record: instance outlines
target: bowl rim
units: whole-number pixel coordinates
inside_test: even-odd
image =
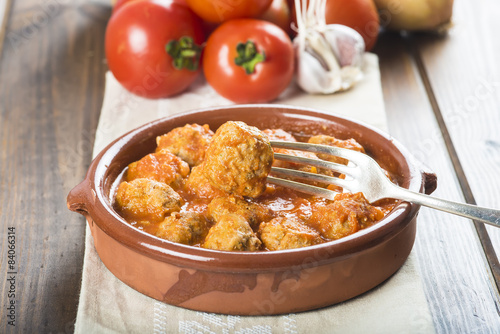
[[[364,251],[396,235],[414,219],[420,206],[405,202],[399,202],[389,214],[376,224],[343,238],[304,248],[265,252],[219,251],[175,243],[159,238],[138,229],[129,224],[113,209],[108,197],[104,192],[104,185],[107,167],[123,146],[137,138],[138,135],[164,123],[177,119],[219,110],[243,112],[252,109],[266,109],[271,108],[281,114],[289,113],[298,116],[314,117],[332,121],[341,120],[348,123],[354,123],[382,137],[395,147],[402,156],[410,173],[408,189],[419,192],[424,190],[423,171],[416,167],[415,160],[403,145],[385,132],[359,121],[333,113],[310,108],[276,104],[252,104],[248,105],[235,105],[205,108],[164,117],[144,124],[118,137],[105,147],[91,162],[84,180],[68,194],[68,207],[72,210],[84,214],[89,222],[93,221],[100,229],[114,239],[131,249],[154,259],[180,266],[211,271],[248,273],[267,271],[297,270],[341,260],[353,254]]]

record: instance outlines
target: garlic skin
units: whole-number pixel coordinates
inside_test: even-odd
[[[361,35],[354,30],[346,26],[337,24],[331,24],[326,26],[324,34],[340,64],[341,67],[347,66],[360,67],[362,66],[363,58],[363,54],[365,50],[365,44]]]
[[[451,26],[451,22],[453,7],[453,0],[374,0],[379,11],[381,19],[381,23],[388,29],[395,30],[407,30],[411,31],[424,30],[431,30],[442,31]]]

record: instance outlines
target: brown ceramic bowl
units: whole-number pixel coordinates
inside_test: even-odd
[[[84,180],[68,194],[68,208],[84,215],[89,223],[96,249],[102,261],[114,275],[129,286],[146,295],[166,303],[195,310],[227,314],[251,315],[288,313],[314,309],[344,301],[372,289],[396,272],[406,260],[413,246],[416,230],[416,218],[420,206],[402,202],[387,216],[375,225],[345,238],[306,248],[269,252],[233,252],[217,251],[177,244],[158,238],[134,228],[118,215],[112,207],[110,190],[120,174],[128,164],[154,151],[157,136],[188,123],[208,124],[214,130],[228,120],[239,120],[261,128],[279,128],[301,135],[328,134],[341,138],[354,138],[364,146],[367,152],[396,177],[400,185],[411,190],[429,193],[436,188],[435,175],[421,171],[414,165],[408,152],[394,139],[368,126],[340,117],[307,109],[273,105],[245,105],[206,109],[162,119],[147,124],[120,137],[104,149],[93,161]]]

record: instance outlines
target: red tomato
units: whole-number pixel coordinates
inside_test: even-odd
[[[117,0],[112,9],[112,14],[113,14],[120,8],[125,4],[132,1],[138,1],[136,0]]]
[[[379,33],[380,26],[378,13],[375,4],[373,0],[326,0],[325,19],[327,24],[340,24],[345,25],[355,30],[363,37],[367,51],[371,50],[375,44]],[[292,8],[292,18],[296,23],[295,9],[295,5]]]
[[[149,98],[158,98],[170,96],[181,92],[189,86],[200,72],[201,44],[205,41],[200,19],[187,7],[174,2],[134,1],[124,6],[111,17],[106,30],[105,50],[109,68],[119,82],[127,89],[135,94]]]
[[[292,32],[291,27],[291,12],[287,0],[273,0],[271,4],[268,8],[259,18],[273,23],[277,25],[285,31],[289,36]]]
[[[251,17],[250,18],[258,17],[268,8],[272,1],[273,0],[196,0],[187,0],[189,7],[200,17],[207,22],[216,23],[220,23],[230,19]]]
[[[212,33],[208,40],[204,51],[203,66],[205,76],[209,84],[221,95],[237,103],[254,103],[270,101],[278,97],[281,92],[290,84],[294,71],[294,53],[291,40],[283,30],[274,24],[266,21],[253,19],[236,19],[225,22]]]
[[[120,8],[125,4],[129,2],[137,1],[139,0],[117,0],[113,7],[112,11],[112,15],[113,14]],[[181,4],[187,6],[186,0],[171,0],[169,1],[173,1],[179,4]],[[168,1],[170,0],[165,0]]]

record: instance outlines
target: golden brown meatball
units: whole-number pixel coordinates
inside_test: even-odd
[[[203,169],[202,164],[193,168],[190,175],[185,183],[185,188],[187,192],[196,196],[200,198],[204,198],[211,199],[226,195],[226,193],[212,186],[203,173]]]
[[[267,249],[272,250],[280,250],[298,248],[314,245],[322,242],[320,234],[311,228],[305,225],[297,219],[281,217],[277,217],[268,222],[265,222],[260,225],[259,232],[260,238]]]
[[[296,138],[291,134],[287,132],[282,129],[266,129],[262,131],[270,140],[274,140],[287,141],[296,142]]]
[[[163,220],[166,215],[174,211],[178,211],[182,205],[182,199],[171,187],[163,183],[148,179],[140,178],[129,182],[124,181],[118,186],[116,197],[116,204],[118,209],[126,218],[134,220],[145,220],[155,222]]]
[[[221,216],[228,214],[236,214],[245,218],[253,229],[257,229],[259,224],[264,221],[270,220],[273,216],[273,211],[260,204],[248,201],[241,197],[235,196],[229,196],[227,197],[220,197],[212,200],[208,206],[207,213],[208,216],[215,221],[219,221]]]
[[[349,149],[363,153],[365,153],[364,148],[354,139],[341,140],[331,136],[323,135],[318,135],[310,138],[307,142],[314,144],[318,144],[332,146]],[[347,165],[348,160],[338,157],[326,154],[318,154],[318,157],[321,159],[337,163]]]
[[[221,216],[218,222],[210,229],[208,234],[202,247],[215,250],[234,251],[255,251],[260,249],[261,243],[254,233],[248,222],[241,216],[233,214],[226,214],[228,215]]]
[[[168,151],[163,151],[161,152],[149,154],[138,161],[131,163],[128,167],[126,178],[127,181],[131,181],[140,178],[145,178],[165,183],[175,189],[178,189],[182,183],[183,178],[189,174],[190,169],[187,163]]]
[[[384,213],[377,207],[370,205],[362,193],[342,193],[335,196],[333,203],[315,206],[310,219],[309,225],[316,229],[325,237],[329,239],[338,239],[350,235],[359,230],[370,226],[377,221],[384,217]]]
[[[204,159],[205,153],[209,143],[214,133],[210,130],[208,125],[189,124],[182,127],[176,128],[164,135],[157,137],[157,147],[156,152],[167,150],[179,157],[188,163],[191,167],[199,165]]]
[[[266,136],[271,140],[276,140],[285,141],[296,142],[295,137],[291,134],[281,129],[267,129],[263,131]],[[280,148],[273,148],[274,153],[281,153],[290,155],[315,159],[317,158],[315,154],[310,152],[295,150],[291,150]],[[280,167],[285,168],[298,169],[306,171],[311,172],[311,167],[305,167],[304,165],[288,162],[278,160],[274,160],[273,167]]]
[[[265,191],[267,177],[273,161],[273,152],[268,139],[263,133],[256,128],[249,126],[242,122],[236,122],[230,121],[222,125],[215,133],[205,155],[205,160],[203,164],[203,172],[212,185],[228,193],[243,196],[256,197]]]
[[[195,213],[184,213],[174,212],[162,222],[158,224],[158,228],[155,235],[161,238],[174,242],[190,245],[194,245],[199,243],[204,239],[208,232],[210,227],[208,222],[203,215]]]
[[[364,148],[354,139],[341,140],[331,136],[323,135],[316,135],[318,136],[311,137],[308,142],[315,144],[319,144],[337,147],[344,148],[360,152],[365,153]],[[347,165],[349,161],[343,158],[326,154],[317,154],[318,158],[328,161],[332,162]],[[344,179],[345,175],[334,172],[330,170],[320,168],[316,170],[318,173],[323,174],[330,176],[335,176]],[[327,188],[333,191],[342,192],[342,188],[338,186],[330,185]]]

